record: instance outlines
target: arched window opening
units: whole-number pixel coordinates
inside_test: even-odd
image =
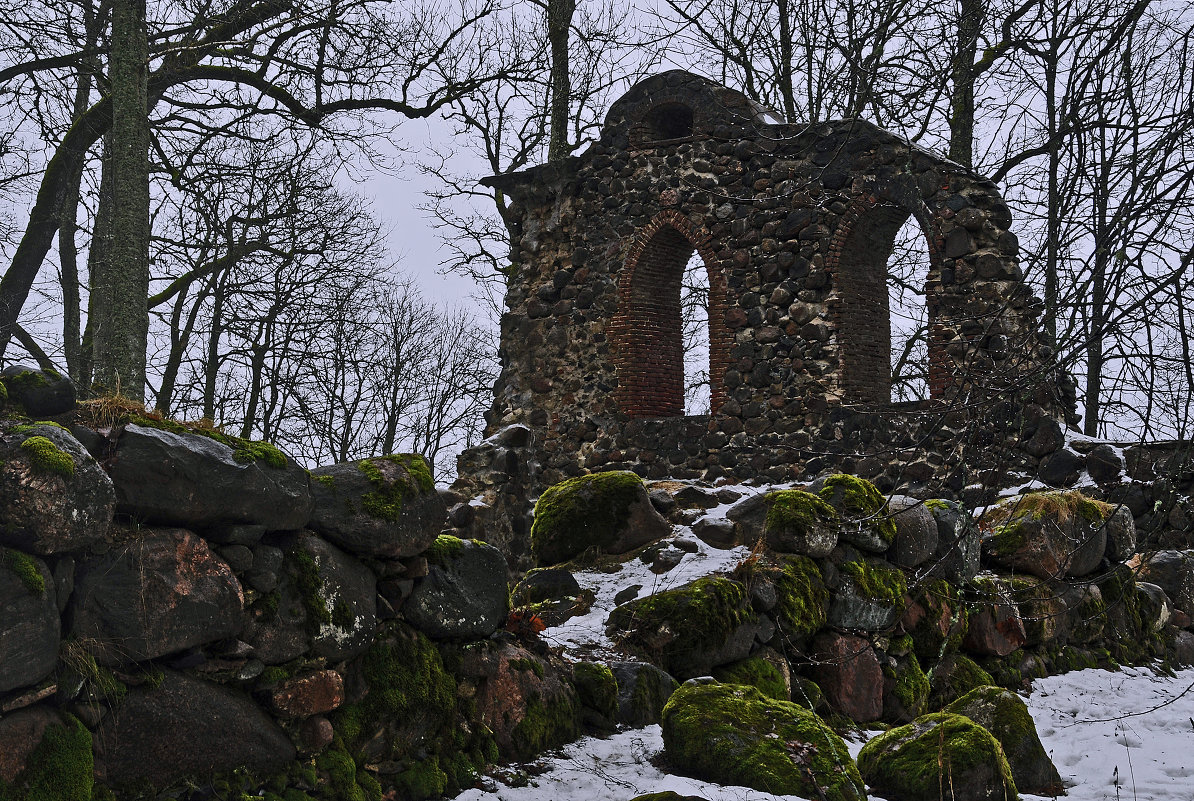
[[[681,103],[669,102],[655,106],[643,118],[642,139],[644,143],[656,142],[688,137],[694,134],[694,114],[691,108]]]
[[[837,269],[838,299],[838,335],[843,394],[845,402],[880,405],[928,398],[928,320],[924,301],[929,262],[926,237],[917,220],[902,209],[890,204],[881,204],[857,217],[839,252]]]
[[[930,397],[928,369],[928,338],[929,332],[925,294],[930,262],[924,233],[916,219],[910,216],[897,232],[887,264],[891,344],[890,400],[894,403],[926,400]]]
[[[680,300],[684,353],[684,415],[689,416],[709,414],[711,408],[709,302],[709,282],[707,269],[701,257],[694,251],[689,259],[682,278]]]
[[[724,372],[729,349],[725,327],[710,319],[709,309],[724,301],[724,285],[711,286],[709,268],[690,239],[677,228],[667,224],[657,230],[627,263],[619,309],[611,326],[618,377],[617,397],[621,410],[633,418],[707,415],[721,404],[724,391],[717,380]]]

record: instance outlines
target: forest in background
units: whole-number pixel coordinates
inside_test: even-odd
[[[78,386],[118,390],[182,419],[207,419],[239,435],[275,441],[310,465],[405,449],[431,457],[441,478],[452,471],[451,454],[477,440],[496,368],[496,328],[507,265],[507,198],[476,180],[576,153],[598,134],[607,106],[639,78],[664,68],[683,67],[739,89],[795,124],[858,116],[995,179],[1012,208],[1025,274],[1045,303],[1044,325],[1077,382],[1084,434],[1122,439],[1189,439],[1194,392],[1187,304],[1194,294],[1194,12],[1186,4],[1148,0],[906,2],[901,0],[672,0],[629,9],[615,2],[300,0],[0,0],[0,338],[5,362],[34,361],[68,372]],[[416,169],[434,183],[419,209],[386,211],[404,222],[422,214],[443,238],[444,268],[474,279],[476,296],[453,306],[432,302],[384,245],[384,221],[352,189],[366,175]],[[910,310],[895,344],[896,383],[913,389],[925,365],[917,353],[917,231],[907,229],[890,262],[893,299]],[[443,119],[444,139],[427,147],[407,136],[406,120]]]

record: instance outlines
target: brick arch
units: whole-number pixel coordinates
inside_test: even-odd
[[[839,351],[838,369],[842,398],[846,403],[890,404],[891,380],[891,323],[886,269],[898,231],[910,217],[915,217],[924,235],[930,260],[925,290],[928,331],[928,386],[930,399],[941,399],[950,380],[938,306],[941,268],[941,249],[936,216],[917,197],[913,202],[903,193],[878,192],[854,199],[838,225],[827,252],[826,265],[834,290],[829,305]]]
[[[724,375],[729,363],[731,339],[725,320],[727,292],[725,275],[711,249],[709,232],[674,210],[664,210],[642,229],[630,245],[618,283],[618,307],[610,322],[609,330],[618,382],[615,399],[621,412],[632,418],[683,416],[684,400],[684,357],[680,309],[680,283],[685,268],[694,250],[703,261],[709,278],[709,367],[711,411],[715,413],[725,400]]]

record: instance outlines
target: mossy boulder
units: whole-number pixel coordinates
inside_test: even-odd
[[[47,423],[14,426],[0,436],[0,545],[10,545],[38,555],[48,555],[82,549],[102,539],[109,530],[115,502],[113,484],[103,469],[76,438],[59,426]]]
[[[91,801],[93,785],[92,735],[79,720],[68,714],[57,712],[45,706],[34,706],[15,711],[0,719],[0,798],[4,801]]]
[[[658,723],[665,705],[679,685],[673,677],[656,666],[642,662],[616,661],[609,664],[618,686],[617,722],[632,727],[640,727]]]
[[[46,564],[37,558],[19,551],[0,546],[0,693],[37,683],[51,673],[57,660],[60,638],[60,618],[52,576]]]
[[[836,509],[841,519],[840,540],[872,553],[886,553],[893,543],[896,535],[896,527],[887,510],[887,499],[871,482],[855,476],[844,474],[834,474],[814,482],[809,489]]]
[[[855,558],[837,564],[838,582],[828,609],[828,623],[837,628],[848,630],[881,631],[890,629],[902,616],[906,607],[907,582],[902,571],[879,559]]]
[[[113,458],[105,463],[116,491],[117,512],[147,523],[201,529],[228,524],[257,524],[271,531],[300,529],[308,524],[312,507],[308,472],[268,443],[251,442],[211,429],[201,431],[170,421],[139,417],[121,428]]]
[[[313,502],[310,527],[340,547],[358,555],[387,558],[402,558],[417,555],[431,546],[447,522],[447,505],[436,490],[430,468],[419,454],[393,454],[320,467],[311,471],[311,491]]]
[[[285,550],[285,570],[288,582],[292,581],[303,609],[304,627],[310,639],[310,649],[314,655],[335,660],[349,659],[369,647],[377,621],[375,576],[364,564],[311,532],[305,531],[291,537]]]
[[[859,753],[858,768],[863,778],[876,793],[894,801],[919,801],[936,798],[951,798],[955,801],[1015,801],[1018,796],[1008,762],[997,740],[985,729],[967,717],[949,713],[934,713],[917,719],[912,723],[887,731],[868,742]]]
[[[967,611],[960,592],[954,585],[941,579],[921,578],[912,585],[906,610],[901,618],[897,632],[910,638],[912,649],[921,665],[933,664],[951,650],[957,650],[966,633],[968,620]]]
[[[769,699],[790,701],[790,675],[786,677],[776,661],[760,656],[753,656],[743,660],[714,668],[712,676],[724,684],[734,684],[752,686]]]
[[[758,635],[767,628],[760,624],[760,616],[749,607],[747,590],[743,584],[724,577],[710,576],[679,588],[658,593],[616,607],[608,617],[607,628],[611,637],[674,676],[685,678],[709,674],[713,667],[743,659],[752,651]]]
[[[572,617],[586,613],[591,607],[596,597],[591,590],[583,590],[570,571],[557,567],[532,569],[515,586],[510,595],[511,607],[536,615],[549,627],[559,625]]]
[[[40,369],[25,365],[13,365],[0,372],[0,382],[3,386],[8,400],[21,406],[27,415],[34,418],[50,417],[62,414],[75,408],[76,392],[73,382],[66,376],[52,369]]]
[[[863,782],[842,739],[814,713],[792,703],[766,698],[756,688],[712,682],[687,684],[678,689],[664,708],[662,726],[666,757],[679,772],[719,784],[740,785],[779,795],[789,794],[832,801],[859,801],[866,798]]]
[[[914,652],[896,658],[891,658],[883,668],[884,679],[883,720],[893,723],[906,723],[927,712],[931,688],[929,678],[922,668]]]
[[[582,708],[582,719],[585,724],[600,729],[612,729],[616,727],[619,689],[616,679],[611,669],[605,664],[593,662],[580,662],[573,665],[572,679]]]
[[[1065,597],[1069,592],[1069,587],[1030,576],[1014,576],[1006,578],[1006,585],[1011,598],[1018,608],[1020,618],[1025,630],[1025,647],[1037,647],[1068,639],[1070,618]]]
[[[1041,743],[1033,720],[1024,701],[1017,694],[999,687],[986,686],[973,689],[947,706],[943,711],[965,716],[987,729],[1000,744],[1008,761],[1016,787],[1019,791],[1039,795],[1054,795],[1064,791],[1059,773]]]
[[[818,496],[799,490],[783,490],[766,494],[765,500],[768,505],[763,532],[768,546],[776,552],[801,554],[816,558],[827,556],[837,544],[840,525],[839,517],[835,508]]]
[[[628,471],[613,471],[575,477],[549,488],[537,500],[531,533],[531,549],[539,565],[548,566],[564,562],[592,548],[601,553],[618,554],[630,551],[668,535],[671,527],[651,503],[645,486],[638,476]]]
[[[751,588],[751,600],[755,610],[768,612],[787,641],[801,641],[819,630],[826,624],[830,595],[826,587],[821,569],[810,557],[795,555],[769,555],[756,559],[748,559],[735,568],[732,577]]]
[[[928,674],[931,688],[929,705],[931,709],[940,709],[957,698],[978,687],[995,685],[995,681],[991,675],[968,656],[960,653],[950,653],[938,660]]]
[[[402,790],[399,797],[417,799],[436,797],[470,785],[479,771],[498,758],[491,733],[479,720],[477,711],[460,690],[457,678],[449,671],[438,649],[427,637],[400,623],[387,624],[367,650],[349,663],[344,674],[349,701],[329,716],[348,756],[362,763],[390,765],[393,783]]]
[[[434,639],[488,637],[505,622],[508,614],[507,575],[506,560],[494,546],[475,540],[464,540],[442,534],[428,552],[428,575],[416,580],[413,591],[403,607],[403,614],[411,624]]]
[[[1050,491],[1029,493],[1002,501],[985,512],[978,523],[983,535],[982,549],[985,559],[990,563],[1007,569],[1030,574],[1048,580],[1089,575],[1098,567],[1107,549],[1107,522],[1116,509],[1113,505],[1091,499],[1077,491]]]

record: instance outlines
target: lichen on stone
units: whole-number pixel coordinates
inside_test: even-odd
[[[73,457],[49,439],[43,436],[30,436],[21,443],[20,448],[26,453],[35,472],[47,475],[56,475],[68,479],[74,476],[75,470],[75,465]]]

